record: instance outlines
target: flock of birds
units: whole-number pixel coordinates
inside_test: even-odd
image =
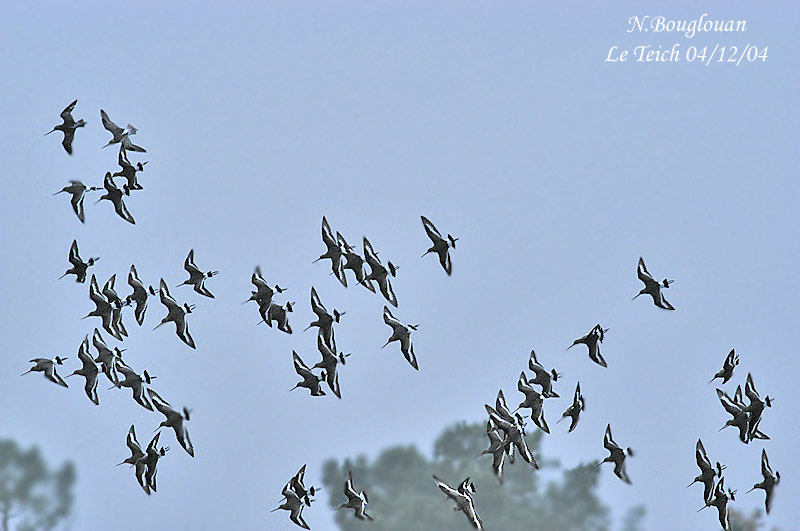
[[[144,370],[137,372],[123,358],[124,348],[108,346],[98,327],[79,344],[77,356],[82,365],[66,377],[81,376],[85,379],[84,390],[90,401],[99,406],[98,385],[101,371],[115,389],[129,388],[136,403],[165,417],[143,451],[132,424],[125,441],[131,455],[120,463],[134,467],[136,480],[147,495],[156,492],[157,463],[170,448],[160,445],[161,428],[171,428],[179,445],[192,457],[196,454],[186,426],[192,412],[186,407],[176,410],[151,387],[156,377]],[[493,406],[486,403],[488,447],[480,455],[491,455],[494,474],[503,483],[505,461],[514,463],[517,452],[533,469],[539,466],[526,441],[526,421],[520,410],[529,410],[528,418],[540,431],[551,433],[545,415],[545,400],[560,397],[553,387],[561,375],[554,368],[546,369],[532,349],[527,365],[532,377],[522,370],[516,386],[523,398],[514,411],[510,410],[501,388]],[[131,265],[127,279],[132,292],[122,299],[115,290],[116,273],[111,275],[101,290],[94,274],[89,279],[89,297],[96,307],[83,318],[100,317],[103,330],[117,342],[129,335],[123,321],[125,308],[131,308],[139,327],[144,323],[149,298],[158,296],[167,313],[154,329],[171,322],[175,324],[176,335],[187,347],[196,348],[186,319],[196,305],[174,299],[165,280],[161,277],[158,290],[140,280],[135,265]],[[314,261],[330,260],[331,272],[342,285],[348,287],[347,269],[356,283],[373,293],[379,292],[390,306],[398,308],[398,300],[391,283],[399,268],[391,261],[383,263],[366,236],[362,242],[363,256],[337,231],[335,235],[324,215],[321,230],[325,252]],[[135,223],[122,198],[143,189],[136,177],[147,162],[131,163],[127,152],[146,153],[145,149],[132,143],[130,138],[138,129],[130,125],[123,129],[112,122],[101,108],[101,124],[113,135],[106,146],[119,143],[118,172],[105,174],[102,188],[74,181],[55,194],[70,193],[72,208],[81,223],[85,223],[84,193],[104,189],[103,198],[112,202],[118,215],[131,224]],[[306,329],[317,328],[317,348],[322,359],[310,368],[296,351],[292,352],[294,368],[301,380],[291,389],[306,388],[312,396],[326,396],[323,383],[334,396],[343,398],[337,372],[351,354],[337,349],[334,327],[346,313],[337,309],[328,310],[312,285],[309,302],[316,317]],[[749,373],[742,393],[740,384],[732,397],[722,389],[716,389],[721,404],[732,417],[721,429],[734,425],[743,444],[770,438],[759,429],[764,410],[774,402],[768,395],[762,400]],[[697,439],[696,458],[700,473],[689,486],[702,482],[704,507],[716,507],[722,529],[729,530],[728,504],[737,491],[725,488],[722,463],[711,464],[701,440]],[[287,290],[277,285],[268,284],[257,265],[250,279],[254,287],[245,303],[256,301],[261,322],[290,335],[293,331],[288,319],[296,302],[278,303],[275,299]],[[305,465],[282,487],[282,503],[272,511],[287,510],[291,521],[305,529],[310,529],[302,514],[305,507],[311,506],[317,488],[304,486]],[[468,477],[455,488],[433,475],[434,484],[455,504],[454,511],[462,511],[475,529],[484,529],[472,495],[477,491],[474,482]],[[397,341],[401,352],[413,369],[420,370],[411,335],[419,326],[400,321],[385,304],[382,318],[392,332],[383,347]],[[422,256],[434,253],[448,276],[452,274],[451,252],[458,239],[449,234],[443,236],[429,219],[421,215],[422,226],[432,244]],[[675,310],[662,293],[675,281],[654,279],[640,257],[636,273],[644,286],[636,296],[649,295],[655,306],[665,310]],[[625,462],[634,452],[615,443],[608,423],[602,443],[609,455],[597,464],[614,463],[614,475],[630,485]],[[194,263],[194,250],[190,250],[183,264],[188,278],[176,287],[190,285],[196,293],[208,299],[215,298],[205,283],[219,271],[204,271]],[[355,488],[351,470],[347,472],[344,485],[346,500],[336,509],[349,508],[359,520],[374,520],[367,512],[368,494]],[[586,345],[590,360],[604,368],[609,366],[599,350],[609,329],[597,323],[588,333],[574,340],[567,350],[577,345]],[[87,123],[72,117],[77,99],[61,112],[62,123],[46,134],[62,131],[64,149],[71,155],[76,131]],[[67,257],[71,266],[62,276],[73,275],[78,283],[86,283],[88,270],[101,258],[81,259],[77,240],[73,240]],[[67,388],[68,384],[57,372],[68,358],[57,356],[30,360],[34,365],[26,372],[41,372],[50,381]],[[763,479],[749,490],[760,489],[766,492],[765,508],[770,512],[774,487],[780,482],[780,474],[771,470],[766,451],[762,449],[761,464]],[[571,401],[559,420],[570,419],[569,432],[575,431],[586,403],[578,381]],[[731,379],[740,359],[732,349],[711,382],[720,377],[724,386]],[[119,177],[125,180],[121,190],[114,182]]]

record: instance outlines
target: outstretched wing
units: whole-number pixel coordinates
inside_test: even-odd
[[[71,113],[74,109],[76,105],[78,100],[76,99],[71,103],[62,111],[60,115],[62,119],[67,125],[71,125],[74,121],[73,116],[72,118]]]
[[[101,109],[100,112],[101,116],[101,120],[104,128],[110,132],[116,137],[125,131],[120,127],[110,120],[106,112]]]
[[[436,228],[431,221],[426,218],[425,216],[421,216],[422,223],[425,230],[428,236],[432,241],[435,245],[439,241],[444,240],[444,239]]]
[[[73,264],[73,265],[77,267],[83,264],[83,263],[79,255],[78,245],[77,244],[77,240],[73,240],[70,248],[69,255],[69,262]]]

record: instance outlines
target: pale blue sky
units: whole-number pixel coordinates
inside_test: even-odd
[[[696,514],[702,495],[684,486],[695,476],[694,443],[701,436],[712,459],[727,463],[726,484],[740,491],[734,506],[747,512],[763,505],[763,494],[742,494],[760,479],[759,455],[763,446],[782,478],[768,523],[794,530],[800,523],[795,496],[800,490],[797,324],[798,218],[798,12],[791,3],[758,9],[722,1],[664,9],[640,2],[607,6],[471,2],[242,2],[226,9],[193,3],[4,5],[0,25],[0,79],[5,127],[0,128],[3,274],[0,325],[6,353],[0,359],[0,435],[40,446],[50,461],[75,460],[79,474],[74,528],[275,529],[291,529],[284,512],[269,515],[285,481],[306,461],[309,481],[317,483],[322,461],[412,441],[426,450],[444,426],[459,420],[479,421],[500,386],[516,401],[516,381],[531,348],[563,374],[562,399],[545,404],[552,427],[579,379],[588,407],[574,434],[560,424],[544,447],[568,466],[603,457],[602,432],[610,421],[616,440],[639,451],[628,466],[633,488],[604,471],[603,496],[618,515],[634,504],[647,505],[647,529],[714,529],[711,511]],[[183,281],[182,259],[192,247],[199,267],[222,271],[207,284],[218,298],[206,301],[183,286],[172,294],[198,305],[189,322],[198,350],[185,348],[168,326],[152,332],[166,310],[152,299],[143,328],[126,315],[128,363],[157,375],[155,389],[174,405],[194,408],[190,429],[198,458],[192,460],[165,434],[174,450],[159,465],[159,493],[147,498],[129,471],[112,466],[126,456],[125,433],[134,422],[142,443],[162,419],[132,403],[128,392],[100,390],[100,407],[92,406],[75,380],[67,391],[34,374],[19,378],[34,355],[69,355],[65,374],[75,368],[79,341],[100,322],[79,319],[93,308],[85,286],[63,278],[71,239],[77,238],[83,255],[103,257],[93,269],[101,283],[116,272],[121,296],[129,292],[124,278],[132,262],[146,283]],[[324,250],[318,230],[322,214],[354,244],[366,234],[380,254],[401,266],[395,285],[399,319],[421,325],[414,338],[421,371],[412,371],[396,347],[379,350],[391,331],[381,320],[382,299],[361,289],[343,289],[315,259]],[[142,190],[127,201],[136,226],[118,219],[109,204],[86,204],[86,226],[80,226],[64,196],[50,197],[72,178],[98,185],[117,162],[98,117],[102,106],[116,122],[138,126],[137,142],[149,149]],[[340,374],[343,401],[293,392],[292,348],[314,362],[315,334],[298,332],[313,318],[307,296],[313,283],[326,306],[348,311],[337,331],[338,346],[354,353]],[[727,419],[708,381],[733,346],[742,357],[733,382],[752,372],[759,391],[778,398],[760,426],[773,440],[744,446],[732,431],[717,432]],[[766,63],[733,65],[603,63],[610,45],[656,44],[770,46]],[[746,18],[746,34],[629,36],[626,21],[633,14],[695,18],[706,11],[714,18]],[[296,302],[292,337],[259,325],[255,306],[242,306],[256,264]],[[667,295],[678,311],[662,312],[645,300],[629,301],[641,289],[634,270],[641,254],[654,276],[678,279]],[[430,256],[419,214],[460,238],[450,279]],[[67,103],[78,98],[75,116],[89,123],[76,134],[74,157],[65,155],[55,135],[43,138]],[[599,321],[611,329],[603,346],[609,369],[597,368],[580,349],[563,349]],[[314,530],[333,525],[324,497],[304,514]]]

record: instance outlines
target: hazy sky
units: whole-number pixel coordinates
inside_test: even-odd
[[[482,421],[500,386],[516,404],[516,381],[531,348],[564,375],[555,388],[563,398],[545,403],[552,431],[543,450],[568,466],[604,457],[603,430],[609,421],[619,444],[638,450],[627,466],[633,487],[604,470],[602,495],[618,516],[635,504],[647,505],[647,529],[714,529],[715,514],[695,512],[702,504],[700,487],[685,488],[695,475],[694,444],[701,436],[712,460],[726,462],[726,486],[740,490],[733,508],[763,508],[764,493],[743,494],[760,478],[761,447],[782,476],[768,522],[791,530],[800,526],[800,487],[797,325],[798,217],[798,12],[791,3],[758,9],[725,2],[665,9],[640,2],[593,7],[524,2],[244,2],[225,9],[193,3],[4,5],[0,33],[0,79],[5,127],[0,128],[2,266],[0,436],[40,446],[52,464],[71,458],[79,471],[74,529],[292,529],[285,512],[273,513],[282,487],[302,463],[308,463],[307,483],[319,484],[322,461],[414,442],[426,451],[443,427],[459,420]],[[93,271],[101,283],[116,272],[118,293],[127,295],[126,273],[133,262],[145,283],[184,281],[183,260],[192,247],[199,267],[222,272],[206,283],[217,299],[204,299],[185,287],[171,289],[177,300],[198,304],[188,321],[198,350],[181,344],[170,325],[151,331],[167,311],[153,298],[142,328],[126,313],[125,360],[158,376],[153,387],[175,406],[191,406],[195,460],[182,452],[170,431],[161,438],[174,449],[160,462],[158,495],[146,497],[129,470],[113,466],[127,456],[125,433],[133,422],[143,446],[163,417],[146,411],[101,379],[99,408],[89,402],[77,378],[64,390],[36,374],[19,377],[33,356],[69,356],[64,375],[78,367],[76,348],[100,321],[79,319],[93,309],[86,285],[62,278],[73,237],[84,257],[101,256]],[[383,299],[357,287],[343,288],[315,258],[325,250],[319,235],[322,214],[354,244],[366,234],[384,259],[398,264],[396,317],[421,325],[414,337],[420,372],[408,366],[396,345],[379,349],[391,332],[381,319]],[[126,199],[137,225],[118,219],[109,203],[86,196],[86,225],[79,224],[65,196],[50,196],[73,179],[100,186],[105,171],[116,171],[116,149],[100,149],[109,136],[99,123],[101,107],[119,124],[134,123],[149,162],[139,179],[145,189]],[[343,400],[288,390],[296,383],[291,350],[316,363],[315,332],[300,332],[312,319],[308,292],[313,284],[326,306],[348,312],[336,329],[339,348],[354,353],[340,373]],[[777,397],[760,426],[773,440],[742,445],[733,430],[717,431],[728,418],[708,381],[734,346],[742,358],[728,392],[751,371],[760,393]],[[609,46],[682,45],[769,46],[767,62],[748,64],[605,64]],[[626,34],[632,14],[694,19],[701,15],[748,20],[745,34]],[[244,306],[255,264],[296,303],[291,337],[261,324],[254,304]],[[419,220],[420,213],[459,238],[449,279],[432,256],[418,258],[429,244]],[[655,277],[678,279],[666,294],[678,311],[664,312],[637,294],[636,261],[641,254]],[[75,97],[75,116],[88,122],[77,134],[72,158],[60,147],[60,135],[43,136]],[[598,322],[611,328],[603,347],[607,370],[592,364],[583,349],[563,350]],[[588,406],[575,433],[555,423],[568,402],[578,379]],[[314,530],[333,526],[325,495],[303,515]]]

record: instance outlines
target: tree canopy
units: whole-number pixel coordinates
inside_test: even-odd
[[[76,476],[72,463],[66,462],[59,470],[50,470],[38,449],[34,447],[24,451],[12,440],[0,440],[0,531],[36,531],[53,529],[69,515],[73,501],[72,490]]]
[[[602,531],[612,528],[609,511],[597,494],[600,471],[590,464],[564,469],[559,462],[540,455],[541,434],[538,430],[528,436],[528,442],[540,465],[540,471],[535,471],[518,457],[514,464],[507,463],[504,484],[500,485],[493,473],[490,456],[477,457],[488,444],[483,424],[458,424],[445,429],[435,442],[432,457],[428,458],[414,446],[396,446],[385,449],[372,461],[361,455],[343,461],[329,460],[324,464],[323,481],[330,505],[335,508],[345,500],[343,489],[346,470],[352,470],[356,488],[367,492],[370,501],[368,511],[376,519],[372,522],[363,522],[354,518],[351,511],[339,510],[334,518],[341,530],[404,531],[411,529],[434,529],[444,531],[461,531],[472,528],[463,514],[453,512],[453,502],[445,502],[432,481],[432,473],[454,486],[469,476],[474,482],[478,491],[474,494],[475,506],[487,528],[508,531]],[[636,507],[627,514],[623,528],[627,531],[640,530],[645,509]]]

